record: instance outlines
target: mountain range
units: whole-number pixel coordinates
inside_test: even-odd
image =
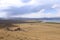
[[[60,17],[48,18],[19,18],[16,17],[12,18],[6,18],[6,19],[4,18],[0,18],[0,20],[60,20]]]

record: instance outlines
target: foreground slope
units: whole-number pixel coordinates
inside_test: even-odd
[[[4,28],[1,29],[0,27],[0,40],[60,40],[60,24],[52,23],[22,23],[20,24],[13,24],[16,25],[22,29],[22,31],[9,31]],[[23,30],[24,30],[24,31],[23,32]]]

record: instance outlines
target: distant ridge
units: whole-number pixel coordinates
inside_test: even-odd
[[[28,20],[34,20],[38,21],[49,20],[58,20],[56,21],[60,20],[60,18],[11,18],[7,19],[3,18],[0,18],[0,23],[23,23],[27,21]]]
[[[15,18],[8,18],[10,19],[6,18],[8,19],[2,18],[0,18],[0,20],[60,20],[60,17],[52,18],[19,18],[13,17]]]

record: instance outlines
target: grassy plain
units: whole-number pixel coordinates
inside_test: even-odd
[[[37,23],[20,23],[20,24],[13,24],[13,25],[16,25],[17,27],[20,27],[22,29],[22,31],[8,31],[8,30],[6,30],[6,28],[3,27],[2,29],[0,25],[0,40],[60,40],[60,24],[57,24],[57,23],[43,23],[42,21],[41,23],[37,22]],[[7,26],[9,26],[7,25]],[[3,25],[2,25],[3,26]],[[23,31],[24,30],[24,31]]]

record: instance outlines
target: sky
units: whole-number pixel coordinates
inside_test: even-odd
[[[30,18],[43,18],[48,17],[46,18],[55,17],[60,17],[60,0],[0,0],[0,18],[6,18],[17,17]]]

